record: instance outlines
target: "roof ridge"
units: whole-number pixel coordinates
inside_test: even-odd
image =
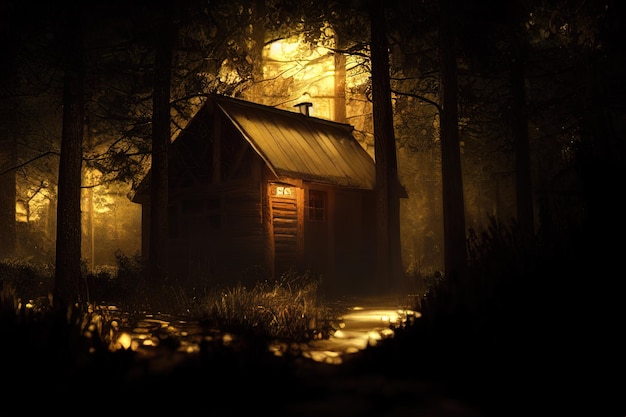
[[[218,102],[222,101],[229,102],[239,105],[251,107],[265,111],[271,112],[275,112],[288,117],[293,117],[302,120],[308,120],[316,123],[325,124],[346,130],[350,132],[354,131],[354,126],[350,124],[317,117],[308,115],[305,115],[298,111],[293,111],[275,107],[235,97],[228,96],[220,94],[214,94],[212,98]]]

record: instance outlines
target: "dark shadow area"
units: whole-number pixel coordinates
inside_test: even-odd
[[[567,235],[540,237],[521,245],[514,230],[493,224],[492,228],[474,237],[470,244],[472,257],[468,275],[437,280],[415,306],[422,316],[395,331],[395,336],[356,355],[339,367],[302,360],[296,349],[279,358],[266,349],[274,334],[261,330],[262,322],[225,320],[228,310],[213,311],[213,320],[222,319],[238,335],[230,345],[220,338],[206,338],[194,355],[178,352],[176,339],[164,336],[152,357],[144,357],[130,349],[110,350],[109,339],[116,326],[106,320],[106,312],[76,310],[68,317],[61,317],[17,303],[17,293],[4,281],[2,299],[3,369],[12,391],[57,395],[91,395],[96,389],[116,390],[116,401],[129,400],[140,409],[151,409],[155,404],[141,401],[164,392],[170,398],[185,398],[184,403],[209,401],[214,412],[244,412],[244,404],[255,404],[256,411],[288,416],[297,409],[302,416],[306,404],[317,404],[317,410],[340,407],[342,398],[346,400],[346,413],[366,404],[368,409],[357,415],[384,415],[385,410],[439,407],[458,407],[437,415],[557,415],[575,413],[598,416],[623,416],[626,384],[621,377],[626,370],[621,339],[624,314],[615,266],[620,256],[618,245],[603,245],[607,230],[621,225],[597,218]],[[275,287],[267,283],[264,293],[295,287],[295,280]],[[210,321],[205,315],[207,334],[221,322]],[[252,296],[240,290],[230,293],[231,299]],[[189,317],[207,314],[207,309],[193,311]],[[227,395],[246,401],[223,402]],[[301,294],[297,291],[282,294],[286,297]],[[292,311],[291,321],[303,311]],[[288,311],[290,303],[283,302],[282,307]]]

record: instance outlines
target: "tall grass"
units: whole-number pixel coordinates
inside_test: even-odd
[[[220,329],[251,332],[268,338],[299,342],[320,338],[327,338],[335,328],[333,324],[335,319],[332,308],[324,303],[318,295],[319,281],[307,273],[299,275],[293,272],[288,272],[276,280],[267,280],[259,282],[252,289],[240,284],[211,292],[201,299],[192,315],[212,323]]]

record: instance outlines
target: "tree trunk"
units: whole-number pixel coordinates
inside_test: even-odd
[[[372,1],[370,11],[371,25],[372,100],[373,104],[373,117],[376,169],[376,181],[377,261],[377,286],[379,290],[388,291],[398,290],[401,283],[402,271],[400,236],[400,219],[399,184],[398,175],[395,138],[391,97],[388,44],[386,36],[385,11],[383,3],[379,1]]]
[[[455,37],[453,32],[451,0],[440,0],[441,23],[439,33],[439,45],[441,80],[441,105],[442,109],[440,117],[441,133],[442,175],[442,188],[444,235],[444,266],[446,276],[453,277],[464,272],[467,264],[467,259],[464,202],[458,123],[458,97],[457,70],[455,44]]]
[[[512,30],[512,57],[510,77],[512,96],[512,111],[513,115],[512,126],[512,131],[515,147],[515,158],[517,209],[517,219],[521,237],[525,240],[531,239],[534,235],[534,216],[530,162],[530,150],[528,130],[528,118],[526,104],[525,71],[526,49],[515,26]]]
[[[173,27],[170,15],[166,6],[159,17],[161,20],[157,26],[156,35],[156,43],[153,103],[152,146],[152,161],[150,177],[151,194],[150,203],[150,235],[149,268],[152,280],[157,283],[165,284],[169,278],[168,255],[168,152],[171,138],[170,125],[170,94],[171,68],[173,52]]]
[[[70,7],[67,12],[62,38],[65,46],[65,60],[62,135],[58,182],[55,282],[53,301],[55,309],[66,309],[75,303],[85,301],[80,289],[81,277],[81,193],[82,145],[84,125],[84,76],[82,35],[80,14],[76,7]]]
[[[16,174],[15,167],[17,164],[17,145],[11,128],[4,129],[0,128],[0,237],[0,258],[10,258],[15,256],[16,246]],[[3,126],[12,126],[15,113],[10,111],[0,113],[0,121]]]
[[[254,63],[253,68],[253,82],[250,89],[251,101],[259,103],[263,103],[263,88],[264,90],[263,80],[264,76],[263,71],[263,49],[265,45],[265,32],[264,21],[266,14],[265,0],[255,0],[255,17],[252,29],[252,37],[254,44],[250,52]]]
[[[342,123],[347,123],[346,112],[346,56],[340,52],[335,52],[334,55],[334,112],[334,121]],[[335,48],[339,50],[344,49],[339,35],[335,34],[336,40]]]

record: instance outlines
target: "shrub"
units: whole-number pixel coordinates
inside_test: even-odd
[[[45,264],[35,264],[16,259],[10,259],[0,262],[0,286],[4,288],[8,291],[14,291],[19,303],[46,303],[53,290],[54,282],[54,269],[51,265]]]

